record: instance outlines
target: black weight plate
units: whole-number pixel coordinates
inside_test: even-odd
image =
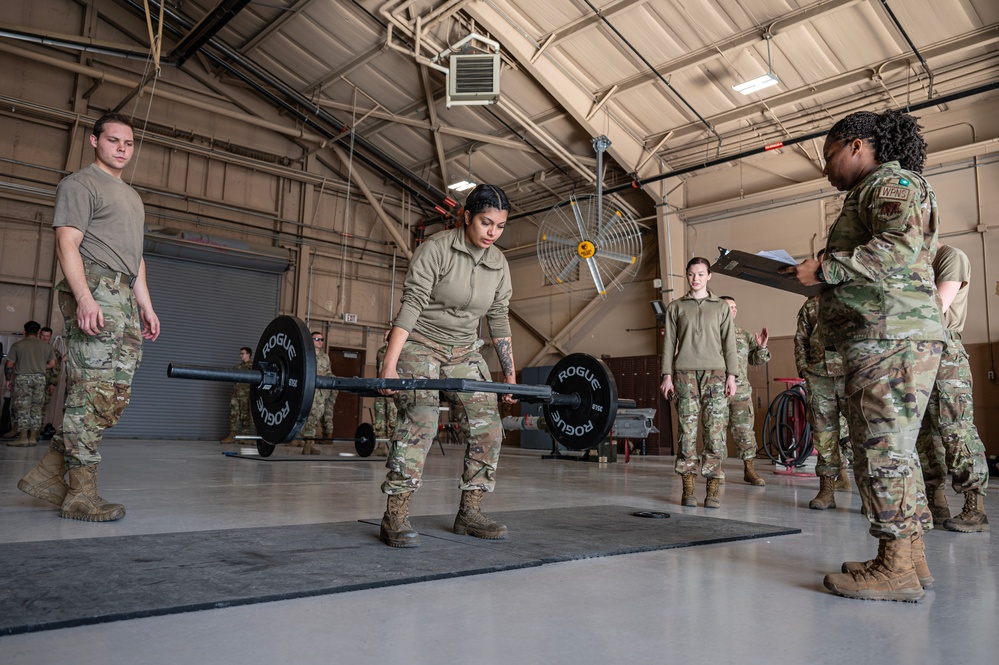
[[[355,431],[354,439],[355,443],[355,450],[360,457],[368,457],[373,453],[376,443],[375,438],[375,432],[372,425],[368,423],[361,423]]]
[[[278,379],[273,386],[251,386],[251,412],[257,432],[265,442],[272,445],[290,442],[300,431],[307,419],[312,406],[315,393],[316,371],[316,358],[310,332],[303,321],[293,316],[279,316],[269,323],[259,341],[254,358],[254,368],[261,368],[264,363],[276,367]]]
[[[606,438],[613,426],[617,410],[617,390],[615,381],[608,367],[601,360],[585,354],[578,353],[569,355],[557,363],[552,369],[547,382],[554,392],[562,395],[577,394],[580,402],[578,406],[556,406],[548,403],[543,406],[548,431],[556,441],[571,450],[583,450],[594,447]]]
[[[262,440],[257,440],[257,448],[258,454],[262,457],[269,457],[275,450],[276,446],[272,444]]]

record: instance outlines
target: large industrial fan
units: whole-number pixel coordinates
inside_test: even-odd
[[[635,278],[640,267],[642,252],[641,229],[631,214],[600,201],[600,193],[579,199],[573,197],[567,202],[558,205],[551,210],[540,225],[537,244],[537,254],[545,277],[571,295],[588,299],[592,298],[592,292],[587,288],[579,288],[578,283],[584,279],[580,274],[589,274],[598,296],[605,299],[608,288],[622,289]]]

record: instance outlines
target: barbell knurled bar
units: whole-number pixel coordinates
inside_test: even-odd
[[[618,405],[617,390],[612,374],[603,362],[585,354],[570,354],[552,368],[546,385],[512,384],[464,379],[412,379],[352,378],[316,375],[316,357],[309,330],[302,320],[290,316],[279,316],[268,324],[259,341],[254,358],[255,369],[216,368],[194,365],[168,365],[168,377],[251,384],[251,409],[255,426],[263,441],[271,445],[290,442],[303,427],[310,411],[316,389],[335,390],[366,396],[380,397],[379,390],[407,391],[420,390],[465,393],[481,392],[513,395],[526,402],[542,402],[550,433],[557,441],[569,449],[580,450],[594,446],[606,437],[613,425]]]

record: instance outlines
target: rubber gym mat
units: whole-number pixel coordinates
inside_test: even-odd
[[[511,529],[507,540],[488,541],[451,533],[453,514],[415,517],[410,520],[422,536],[420,548],[388,548],[378,541],[380,518],[349,522],[0,544],[0,635],[20,633],[421,582],[537,566],[564,561],[801,533],[800,529],[672,513],[653,513],[652,519],[635,516],[637,509],[612,505],[489,513]]]
[[[384,462],[387,458],[383,456],[378,457],[374,456],[362,457],[352,454],[341,455],[339,454],[326,454],[318,456],[297,454],[295,455],[272,455],[268,457],[264,457],[257,454],[244,454],[233,452],[223,452],[222,455],[230,458],[246,460],[269,462]]]

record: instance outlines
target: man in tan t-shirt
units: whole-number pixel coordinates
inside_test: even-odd
[[[37,437],[42,424],[46,381],[46,371],[55,365],[55,356],[51,345],[39,339],[38,334],[41,327],[36,321],[29,321],[24,326],[24,338],[13,345],[7,358],[4,369],[8,389],[11,390],[12,400],[13,430],[7,433],[17,437],[16,441],[9,442],[7,446],[22,447],[37,445]]]
[[[944,323],[948,333],[935,383],[917,441],[917,450],[921,457],[927,497],[935,525],[957,532],[989,531],[983,500],[989,477],[984,447],[974,422],[971,373],[968,355],[963,346],[961,333],[965,325],[971,272],[969,259],[960,249],[940,244],[933,266],[937,288],[941,299]],[[965,495],[965,504],[961,513],[951,519],[944,489],[944,481],[949,470],[954,490]],[[934,433],[939,435],[941,447],[935,446]]]

